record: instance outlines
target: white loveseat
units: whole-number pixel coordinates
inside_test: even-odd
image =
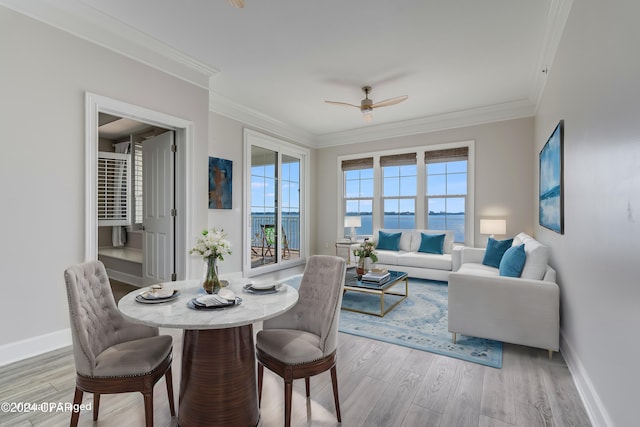
[[[524,244],[526,259],[520,278],[499,276],[499,269],[482,264],[485,248],[462,248],[461,253],[461,265],[458,271],[450,274],[448,279],[448,329],[453,335],[454,343],[458,334],[472,336],[540,348],[548,349],[550,359],[553,351],[559,351],[559,288],[556,282],[556,271],[548,265],[548,248],[523,232],[514,237],[513,246]]]
[[[390,233],[402,232],[398,251],[376,249],[378,260],[375,267],[405,272],[411,277],[442,281],[447,281],[450,273],[460,265],[459,252],[453,247],[454,231],[414,229],[410,230],[398,230],[382,229],[375,232],[372,239],[377,247],[379,231]],[[421,243],[421,233],[430,234],[445,234],[443,249],[443,254],[424,253],[418,251]]]

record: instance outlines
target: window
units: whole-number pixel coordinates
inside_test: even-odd
[[[467,200],[468,147],[430,151],[425,152],[426,176],[426,225],[428,229],[441,230],[454,230],[454,242],[465,242],[465,219]]]
[[[338,197],[342,209],[338,216],[337,237],[348,236],[351,231],[340,222],[347,216],[360,216],[362,226],[356,229],[359,236],[373,236],[379,228],[453,230],[455,242],[473,246],[474,232],[473,225],[474,175],[473,171],[474,141],[459,142],[411,148],[404,152],[397,150],[370,153],[361,158],[351,156],[338,159],[342,174],[341,193]]]
[[[351,160],[346,160],[342,162],[344,189],[344,210],[345,216],[359,216],[361,220],[361,226],[356,228],[356,235],[369,235],[373,233],[373,223],[372,219],[373,211],[374,185],[374,179],[373,158],[367,158]],[[344,227],[343,236],[349,236],[350,232],[350,227]]]
[[[382,193],[383,209],[383,227],[395,229],[411,229],[416,228],[415,216],[416,208],[417,182],[416,153],[385,156],[380,157],[380,164],[382,172],[382,177],[383,189]]]

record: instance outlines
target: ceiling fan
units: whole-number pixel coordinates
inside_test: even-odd
[[[238,8],[244,8],[244,0],[228,0],[229,4]]]
[[[365,95],[365,97],[361,102],[360,106],[352,104],[343,102],[331,101],[324,101],[327,103],[335,105],[358,107],[363,114],[363,120],[366,122],[370,122],[372,119],[372,111],[376,108],[394,105],[404,101],[409,97],[406,95],[392,98],[375,103],[371,100],[368,96],[372,89],[370,86],[364,86],[362,89]]]

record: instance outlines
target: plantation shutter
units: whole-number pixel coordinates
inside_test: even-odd
[[[99,226],[125,226],[130,225],[130,208],[131,204],[130,189],[130,154],[125,154],[109,152],[98,152],[98,163],[97,167],[98,183],[97,194],[98,204],[97,209]]]
[[[134,155],[134,165],[133,172],[134,176],[133,187],[134,199],[132,208],[134,215],[133,223],[142,225],[143,221],[143,169],[142,146],[142,142],[137,142],[133,144],[134,148],[133,157]]]

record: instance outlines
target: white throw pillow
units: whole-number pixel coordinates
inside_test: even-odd
[[[549,249],[533,238],[521,232],[517,237],[521,240],[524,245],[526,256],[526,261],[522,273],[520,277],[527,279],[542,280],[547,269],[549,254]]]

